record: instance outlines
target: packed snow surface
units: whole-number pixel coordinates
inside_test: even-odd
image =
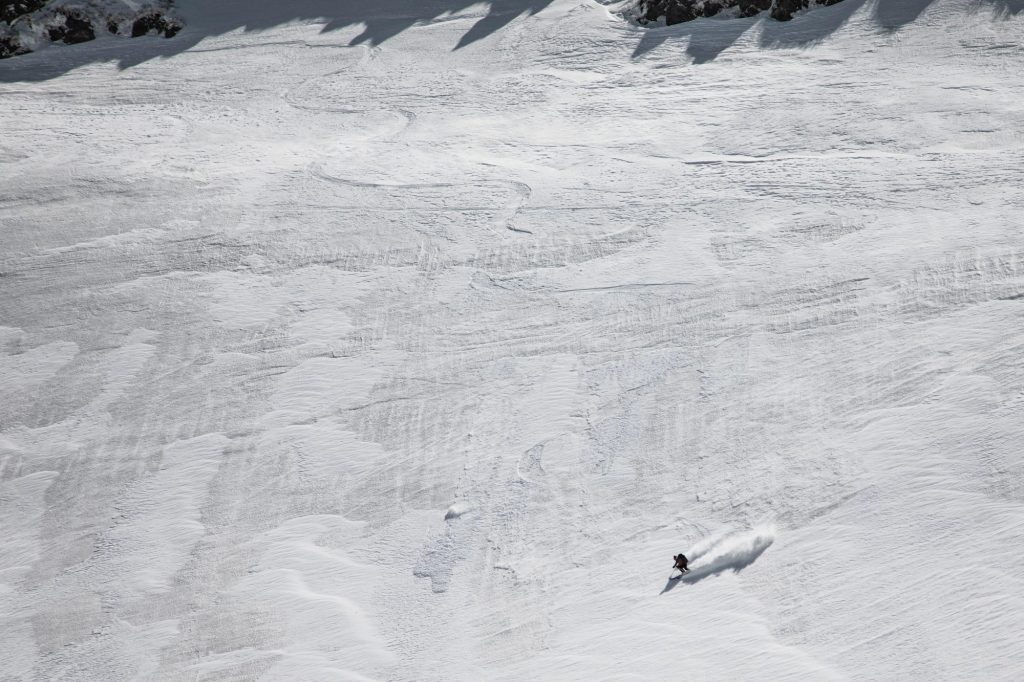
[[[53,46],[0,64],[0,676],[6,680],[597,681],[652,680],[1022,680],[1024,667],[1024,36],[1021,3],[965,0],[848,1],[779,23],[747,18],[647,29],[623,20],[624,7],[583,0],[255,2],[182,0],[180,35]],[[676,553],[689,553],[692,573],[668,583]]]

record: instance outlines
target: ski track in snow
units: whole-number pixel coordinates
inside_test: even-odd
[[[622,21],[616,3],[563,0],[495,5],[505,26],[463,43],[484,12],[461,6],[373,45],[350,46],[365,26],[326,31],[318,19],[206,37],[192,48],[118,70],[110,43],[56,46],[1,63],[0,323],[0,678],[85,680],[664,680],[669,673],[702,680],[1021,680],[1024,585],[1018,566],[1024,520],[1024,334],[1024,115],[1023,12],[992,15],[967,0],[938,0],[900,28],[880,28],[875,7],[852,0],[771,25],[754,20],[704,21],[647,31]],[[17,80],[11,73],[60,65],[71,49],[97,55],[59,78]],[[190,31],[225,24],[203,2],[180,1]],[[672,555],[689,555],[692,572],[665,585]],[[801,40],[818,22],[842,24],[820,40]]]

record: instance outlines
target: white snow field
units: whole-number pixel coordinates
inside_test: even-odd
[[[1024,678],[1024,11],[1016,0],[852,0],[802,13],[790,22],[716,19],[644,29],[595,0],[417,0],[260,2],[181,0],[175,12],[187,25],[175,39],[107,37],[0,61],[0,680],[576,681],[745,680],[1019,681]],[[693,573],[667,581],[674,553],[689,553]]]

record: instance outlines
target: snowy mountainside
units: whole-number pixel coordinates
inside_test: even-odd
[[[1024,525],[1024,253],[1024,14],[1016,4],[947,0],[895,3],[846,0],[777,22],[762,16],[643,27],[623,18],[633,3],[554,0],[219,3],[178,1],[179,34],[50,46],[0,63],[0,500],[0,659],[6,678],[37,680],[666,680],[1019,680],[1024,673],[1024,583],[1017,566]],[[669,582],[673,554],[687,553],[692,573]]]

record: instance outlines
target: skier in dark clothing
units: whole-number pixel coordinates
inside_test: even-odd
[[[686,572],[690,569],[687,568],[688,562],[687,558],[681,552],[679,555],[673,557],[675,562],[673,568],[680,570],[681,574]]]

